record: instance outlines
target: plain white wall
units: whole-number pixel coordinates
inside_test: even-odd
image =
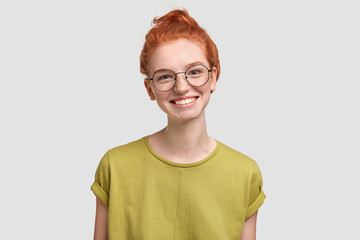
[[[165,117],[154,102],[150,102],[143,86],[143,78],[139,72],[139,56],[145,35],[153,18],[178,7],[185,7],[201,26],[205,27],[217,45],[220,53],[222,72],[215,92],[207,109],[208,129],[211,136],[255,159],[262,170],[267,198],[259,211],[258,226],[258,239],[360,239],[357,229],[359,212],[359,146],[360,140],[359,93],[360,67],[359,6],[357,1],[342,0],[334,1],[307,0],[299,1],[217,1],[126,1],[82,1],[78,0],[52,1],[14,1],[0,2],[0,94],[1,116],[0,120],[1,198],[0,202],[1,239],[92,239],[96,199],[90,190],[98,162],[107,149],[134,140],[158,130],[165,125]]]

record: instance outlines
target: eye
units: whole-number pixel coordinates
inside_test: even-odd
[[[160,83],[165,83],[173,81],[174,77],[172,75],[166,74],[164,75],[162,75],[156,76],[155,80]]]
[[[204,66],[200,65],[198,66],[194,66],[188,69],[186,75],[191,78],[196,78],[200,77],[206,73],[206,68]]]
[[[168,70],[161,70],[157,72],[156,72],[154,76],[155,77],[153,77],[156,82],[161,82],[161,83],[173,81],[174,79],[174,73],[172,71]]]
[[[200,71],[198,70],[192,70],[188,72],[189,75],[193,75],[200,74]]]
[[[158,80],[166,80],[172,77],[169,75],[162,75],[160,76],[159,76]]]

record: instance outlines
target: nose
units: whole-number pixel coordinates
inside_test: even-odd
[[[185,76],[185,73],[181,72],[180,72],[176,74],[176,82],[174,87],[174,91],[180,94],[186,93],[190,89],[190,85],[187,80]]]

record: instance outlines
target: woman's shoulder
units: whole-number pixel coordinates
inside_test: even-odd
[[[144,148],[146,148],[145,139],[147,137],[142,137],[142,138],[123,144],[119,145],[108,150],[108,152],[109,156],[113,157],[130,154],[135,154],[136,152],[143,151]]]
[[[252,168],[256,166],[257,164],[255,160],[247,155],[223,143],[221,143],[222,145],[221,147],[221,151],[219,151],[219,157],[223,158],[221,159],[226,159],[226,161],[232,162],[235,164],[241,165],[243,167],[247,167]]]

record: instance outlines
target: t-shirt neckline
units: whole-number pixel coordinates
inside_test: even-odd
[[[179,163],[168,160],[160,156],[156,153],[154,151],[150,145],[149,140],[149,136],[145,136],[143,139],[148,149],[153,156],[165,163],[176,167],[186,168],[198,166],[203,164],[207,162],[215,156],[219,150],[221,146],[221,142],[220,142],[217,140],[216,139],[217,143],[216,148],[205,158],[199,161],[192,163]]]

